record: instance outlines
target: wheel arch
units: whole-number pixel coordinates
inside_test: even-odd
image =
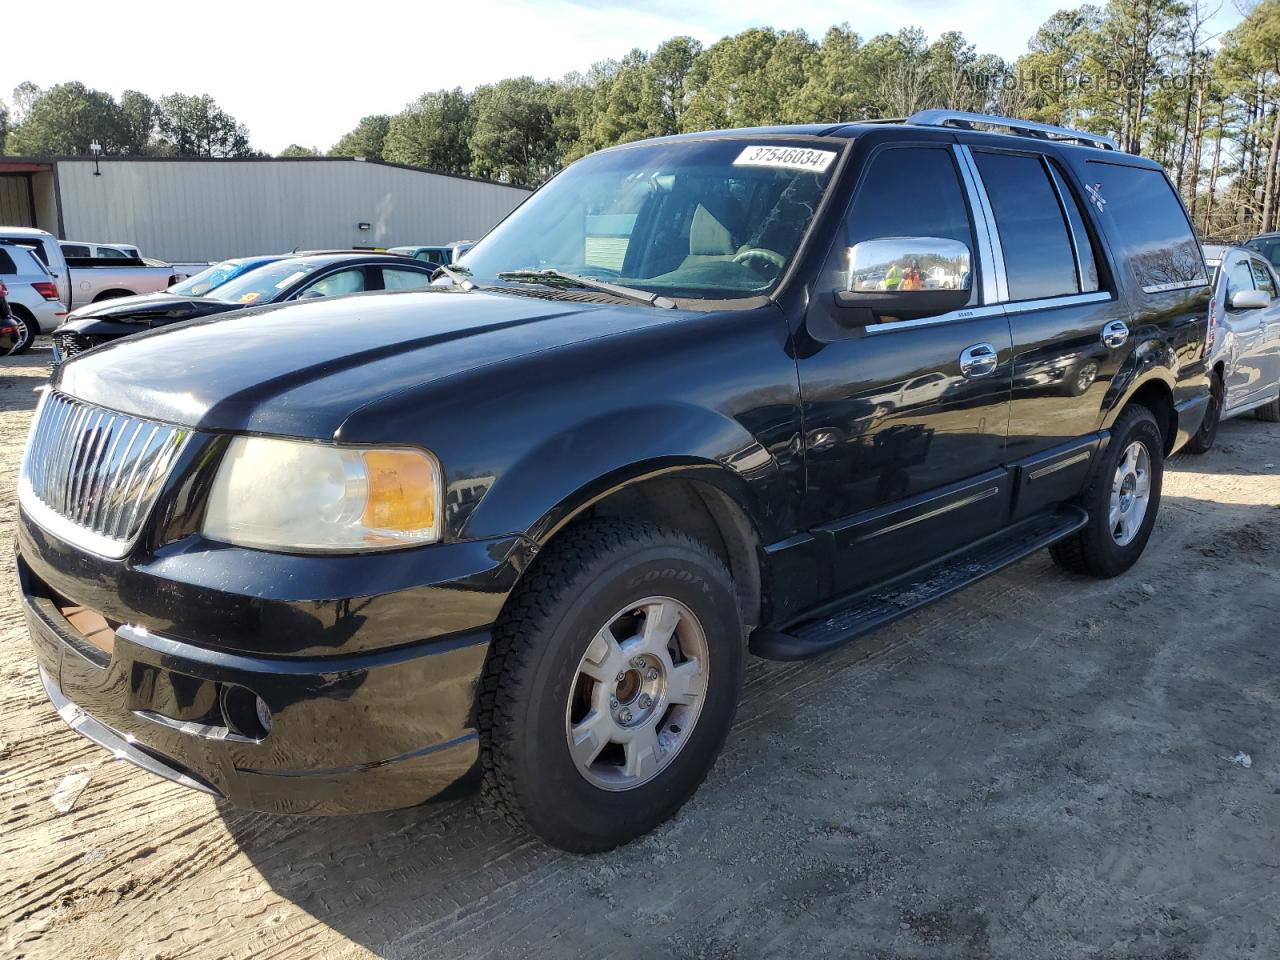
[[[521,532],[533,553],[517,579],[516,588],[544,548],[571,525],[597,516],[638,519],[686,532],[718,554],[733,575],[745,624],[761,623],[763,583],[768,582],[762,546],[784,535],[790,512],[779,505],[790,502],[780,464],[740,423],[718,412],[683,404],[653,404],[598,416],[551,435],[501,473],[481,498],[463,526],[466,536],[482,536],[496,532]]]
[[[1174,383],[1165,370],[1152,370],[1148,376],[1135,380],[1124,394],[1111,406],[1103,425],[1109,430],[1126,408],[1136,404],[1147,407],[1153,414],[1161,431],[1165,446],[1164,455],[1170,455],[1178,437],[1178,416],[1174,398]]]

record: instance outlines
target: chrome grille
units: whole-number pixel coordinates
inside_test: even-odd
[[[56,535],[105,556],[122,557],[136,539],[157,498],[161,488],[189,436],[189,430],[101,408],[49,391],[41,398],[19,476],[20,502],[34,520]]]

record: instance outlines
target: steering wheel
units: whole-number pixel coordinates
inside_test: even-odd
[[[785,267],[785,260],[783,256],[774,251],[757,247],[748,247],[739,251],[733,258],[733,263],[746,263],[753,260],[768,263],[780,271]]]

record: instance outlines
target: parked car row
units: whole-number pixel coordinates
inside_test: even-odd
[[[388,290],[420,289],[428,286],[438,265],[407,257],[388,254],[344,251],[244,258],[224,261],[157,294],[116,299],[74,310],[53,335],[55,364],[120,338],[185,321],[246,308],[293,301]]]
[[[1280,245],[1259,244],[1263,237],[1242,246],[1204,245],[1205,261],[1212,271],[1213,295],[1209,305],[1208,364],[1211,372],[1210,405],[1200,429],[1187,446],[1190,452],[1205,453],[1213,447],[1220,421],[1251,412],[1266,421],[1280,422],[1280,277],[1264,251],[1270,249],[1280,250]]]
[[[12,243],[0,238],[0,282],[6,284],[9,309],[21,326],[19,338],[11,345],[11,353],[21,353],[28,349],[38,334],[51,332],[63,321],[67,312],[63,304],[56,279],[31,247]]]

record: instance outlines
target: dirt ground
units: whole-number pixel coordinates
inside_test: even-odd
[[[751,663],[746,696],[728,746],[705,786],[676,820],[628,848],[592,858],[564,855],[487,820],[471,801],[344,820],[288,819],[238,811],[117,762],[64,727],[41,693],[6,560],[0,607],[0,951],[11,957],[159,959],[186,957],[404,957],[949,958],[1272,958],[1280,956],[1280,507],[1280,426],[1247,418],[1223,426],[1219,449],[1204,458],[1180,456],[1169,467],[1160,519],[1146,556],[1130,574],[1108,583],[1067,577],[1040,554],[851,648],[806,664]],[[0,360],[0,540],[10,542],[18,457],[49,353]]]

